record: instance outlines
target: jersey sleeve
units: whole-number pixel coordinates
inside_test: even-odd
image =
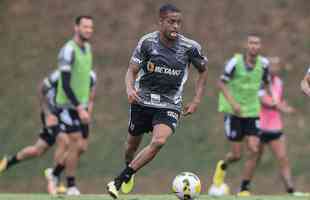
[[[57,84],[58,79],[59,81],[60,75],[60,71],[58,70],[56,70],[50,74],[48,78],[48,80],[51,86],[52,87]]]
[[[237,59],[235,57],[231,58],[228,62],[227,61],[224,67],[224,71],[220,78],[221,80],[225,82],[229,82],[233,77],[234,76],[235,68],[237,63]]]
[[[270,61],[266,58],[262,58],[263,66],[263,73],[262,80],[258,96],[263,96],[265,93],[266,86],[269,85],[270,81],[271,81],[271,77],[269,71]]]
[[[141,66],[143,62],[147,61],[148,57],[147,52],[147,39],[146,41],[143,37],[138,43],[138,44],[134,50],[131,58],[130,61],[131,64],[136,64]]]
[[[58,79],[59,79],[60,75],[60,74],[59,70],[55,70],[55,71],[51,73],[48,77],[44,78],[43,82],[43,86],[42,90],[43,94],[45,94],[50,90],[56,87]]]
[[[189,59],[190,61],[199,72],[204,72],[207,68],[207,64],[208,60],[207,57],[202,54],[202,50],[201,46],[197,43],[194,43],[193,47],[190,49],[189,54]]]
[[[40,91],[43,95],[46,95],[48,92],[52,87],[52,86],[47,76],[46,78],[44,78],[42,85],[42,87]]]
[[[263,75],[262,80],[263,84],[268,85],[271,79],[269,71],[270,65],[270,61],[266,58],[262,58],[263,66]]]
[[[60,71],[71,71],[72,65],[74,61],[74,49],[71,45],[67,44],[61,49],[61,50],[58,56],[58,63]]]

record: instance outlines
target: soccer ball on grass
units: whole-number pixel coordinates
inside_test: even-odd
[[[174,178],[172,186],[172,189],[176,196],[181,200],[192,200],[198,197],[201,191],[201,183],[198,177],[194,174],[190,172],[182,172]]]

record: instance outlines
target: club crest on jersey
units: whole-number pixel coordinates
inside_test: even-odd
[[[147,68],[148,72],[152,73],[153,71],[154,73],[155,68],[155,64],[150,61],[147,63]]]

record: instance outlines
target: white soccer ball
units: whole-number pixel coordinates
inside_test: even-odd
[[[172,186],[172,189],[173,191],[180,200],[192,200],[198,197],[201,191],[201,183],[199,177],[194,174],[190,172],[182,172],[174,178]]]
[[[216,197],[227,195],[231,194],[230,193],[230,190],[227,184],[224,183],[219,186],[215,186],[217,185],[212,184],[208,191],[208,195]]]

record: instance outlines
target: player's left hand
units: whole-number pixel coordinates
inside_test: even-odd
[[[81,119],[82,123],[88,124],[90,121],[90,119],[88,111],[85,110],[82,105],[80,105],[77,107],[77,111],[80,119]]]
[[[186,105],[183,113],[181,113],[185,116],[192,114],[195,112],[196,112],[198,105],[198,103],[194,102],[190,102],[190,103]]]
[[[295,108],[290,106],[286,101],[283,101],[276,104],[276,109],[277,109],[282,112],[284,113],[291,114],[296,112]]]
[[[292,107],[284,104],[280,104],[277,106],[278,110],[279,110],[284,113],[286,113],[291,114],[296,112],[296,110]]]

